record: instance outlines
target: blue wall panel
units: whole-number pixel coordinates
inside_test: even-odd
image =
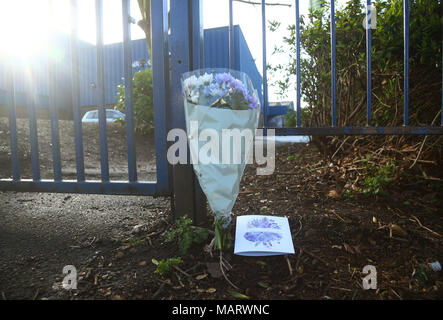
[[[48,57],[42,53],[34,55],[31,60],[33,68],[32,72],[23,62],[14,62],[14,82],[17,105],[26,106],[26,100],[25,93],[32,83],[36,86],[36,107],[48,107]],[[62,108],[72,108],[71,87],[71,59],[69,35],[59,34],[56,39],[56,65],[57,107]],[[80,102],[82,106],[93,106],[97,104],[96,90],[94,86],[97,80],[96,73],[96,49],[94,45],[79,40],[79,56]],[[228,26],[204,30],[204,44],[205,68],[228,68]],[[105,45],[105,82],[106,104],[116,104],[117,85],[123,84],[123,43],[118,43]],[[238,24],[234,29],[234,37],[235,69],[245,72],[250,76],[253,83],[262,99],[262,80],[243,35]],[[133,63],[141,61],[149,64],[149,58],[145,39],[132,40],[132,57]],[[5,59],[0,59],[0,104],[7,103],[5,69]],[[134,72],[142,69],[134,65]]]
[[[229,68],[229,27],[220,27],[218,28],[208,29],[204,30],[205,68]],[[260,100],[262,100],[262,77],[258,70],[243,34],[239,25],[234,25],[234,69],[244,72],[248,74],[258,92]]]

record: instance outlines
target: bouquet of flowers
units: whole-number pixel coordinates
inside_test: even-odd
[[[257,92],[254,88],[250,79],[245,73],[227,69],[201,69],[191,72],[185,73],[182,78],[182,84],[187,132],[191,157],[191,162],[214,215],[214,220],[217,246],[220,252],[230,247],[231,243],[230,234],[231,210],[238,195],[240,183],[248,157],[252,149],[255,133],[258,123],[260,108]],[[239,139],[234,138],[235,133],[244,132],[249,131]],[[199,135],[210,138],[209,142]],[[207,156],[207,150],[211,150],[211,155]],[[211,147],[206,146],[210,143]]]

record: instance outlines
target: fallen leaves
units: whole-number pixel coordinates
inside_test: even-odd
[[[249,296],[247,296],[243,294],[233,290],[228,290],[228,293],[235,298],[245,300],[249,299]]]
[[[332,191],[331,189],[327,195],[328,197],[337,199],[341,198],[340,194],[334,189],[332,189]]]
[[[196,280],[200,280],[205,279],[208,275],[206,272],[205,274],[201,274],[195,277]]]
[[[400,236],[405,237],[407,236],[407,232],[405,231],[399,226],[395,224],[391,224],[389,225],[390,233],[390,237],[392,237],[392,235],[396,235]]]

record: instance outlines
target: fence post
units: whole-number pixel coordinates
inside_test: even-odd
[[[187,1],[179,0],[170,0],[170,19],[171,35],[170,40],[171,62],[172,71],[171,75],[172,85],[172,96],[171,100],[172,106],[172,124],[173,128],[186,130],[183,99],[181,87],[181,75],[185,72],[203,67],[202,47],[201,10],[201,0],[191,0]],[[203,222],[206,217],[206,198],[199,185],[198,180],[195,175],[192,166],[188,160],[188,164],[176,164],[173,168],[173,177],[174,203],[173,218],[175,219],[184,215],[190,216],[196,225]],[[189,149],[187,153],[189,157]]]

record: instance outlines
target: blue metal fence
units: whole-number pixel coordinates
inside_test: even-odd
[[[274,128],[276,135],[402,135],[406,134],[417,135],[439,135],[443,134],[443,99],[442,102],[442,121],[440,126],[426,126],[420,127],[414,126],[410,126],[408,121],[409,111],[409,0],[404,0],[404,13],[403,11],[404,34],[404,125],[400,127],[377,127],[371,126],[372,114],[372,80],[371,51],[372,43],[371,39],[372,35],[371,28],[367,26],[366,39],[367,79],[367,125],[362,127],[360,126],[351,126],[341,127],[337,126],[337,103],[336,94],[337,90],[336,75],[336,41],[335,18],[335,0],[330,0],[331,60],[331,113],[332,117],[330,126],[320,127],[303,127],[301,120],[301,92],[300,88],[302,73],[301,75],[300,64],[301,59],[300,54],[301,50],[300,45],[300,0],[294,0],[295,9],[296,33],[296,45],[297,49],[296,58],[297,87],[296,95],[297,125],[293,128]],[[268,98],[266,35],[266,4],[265,0],[261,0],[262,26],[263,70],[262,69],[263,81],[263,95],[264,113],[268,114],[269,103]],[[233,0],[229,0],[229,28],[233,31]],[[367,0],[367,25],[371,26],[371,0]],[[229,47],[233,48],[235,39],[232,35],[229,39]],[[234,60],[230,58],[230,65],[235,66]],[[268,124],[265,117],[264,127],[269,128]]]
[[[103,43],[103,0],[95,0],[96,5],[97,47],[95,56],[96,94],[99,111],[101,170],[101,181],[86,181],[84,174],[84,163],[81,118],[80,52],[82,48],[77,37],[78,14],[77,9],[77,0],[71,0],[72,29],[70,43],[71,68],[64,68],[70,72],[69,88],[74,117],[74,126],[77,174],[77,179],[73,181],[62,180],[60,172],[60,149],[58,137],[57,93],[63,84],[57,78],[57,61],[48,57],[47,71],[48,91],[51,116],[52,151],[54,179],[50,180],[41,180],[38,148],[35,93],[37,88],[33,83],[27,83],[26,94],[29,118],[32,171],[32,180],[21,179],[18,157],[16,114],[17,101],[14,75],[12,62],[7,64],[5,73],[11,148],[12,179],[0,179],[0,190],[88,193],[138,195],[167,195],[172,193],[171,168],[166,161],[167,145],[166,136],[167,130],[173,127],[180,128],[184,126],[183,102],[180,86],[180,76],[184,72],[204,66],[203,30],[201,28],[201,8],[199,0],[186,1],[178,0],[171,0],[171,36],[169,36],[168,15],[168,0],[152,0],[151,5],[152,16],[153,78],[154,110],[157,181],[145,182],[138,182],[135,162],[134,131],[131,84],[129,75],[133,73],[131,59],[134,53],[130,39],[129,0],[122,0],[122,20],[124,33],[122,66],[126,81],[127,135],[128,157],[128,182],[110,181],[106,139],[106,121],[104,112],[106,103],[105,68],[106,56]],[[362,127],[337,127],[335,33],[335,10],[334,1],[331,2],[331,65],[332,69],[331,86],[332,99],[331,108],[332,117],[330,126],[322,127],[304,127],[301,118],[300,62],[300,23],[299,0],[294,0],[296,17],[297,55],[297,126],[293,128],[276,128],[276,135],[383,135],[414,134],[418,135],[443,134],[443,116],[441,126],[408,127],[409,101],[409,1],[404,0],[404,54],[405,58],[404,81],[404,127],[371,127],[372,110],[371,101],[371,71],[368,72],[367,125]],[[263,97],[264,113],[268,113],[266,41],[266,7],[265,0],[261,0],[263,44]],[[236,38],[233,22],[233,6],[230,0],[228,47],[229,66],[242,65],[234,53]],[[367,68],[371,69],[371,30],[366,32],[367,42]],[[198,198],[198,184],[183,179],[174,181],[174,186],[183,183],[190,183],[195,190],[192,196]],[[195,182],[191,175],[178,173],[174,177],[189,177]],[[239,31],[236,39],[242,39]],[[49,30],[51,40],[54,32]],[[36,68],[35,63],[31,63],[31,68]],[[182,187],[183,194],[189,191]],[[269,128],[266,119],[265,127]]]
[[[136,195],[166,195],[171,193],[168,164],[166,158],[166,139],[167,115],[170,111],[170,105],[167,100],[170,91],[169,73],[167,0],[152,1],[151,9],[153,13],[152,22],[153,33],[152,44],[155,49],[153,53],[153,75],[155,138],[157,173],[157,181],[141,182],[137,181],[135,160],[134,129],[132,102],[131,77],[126,76],[126,89],[128,164],[128,182],[110,181],[109,172],[105,106],[106,93],[105,82],[105,57],[103,41],[103,0],[95,0],[96,8],[96,35],[97,39],[96,60],[96,75],[97,83],[96,92],[99,111],[100,149],[101,181],[85,181],[80,99],[80,48],[77,29],[78,21],[77,0],[71,0],[71,10],[70,69],[70,88],[74,118],[74,128],[77,172],[77,180],[62,180],[61,174],[59,133],[56,94],[60,86],[56,71],[56,60],[52,57],[47,57],[47,76],[52,140],[53,180],[41,180],[38,144],[35,97],[37,86],[28,81],[26,89],[26,104],[29,110],[30,139],[32,170],[32,179],[21,179],[18,155],[15,88],[14,67],[9,60],[5,71],[10,136],[12,172],[12,179],[0,179],[0,191],[10,190],[15,191],[58,192]],[[124,50],[123,68],[125,76],[132,74],[130,31],[129,0],[122,0],[122,18],[124,34],[123,46]],[[54,45],[54,30],[48,30],[50,39]],[[35,61],[30,63],[31,72],[35,65]],[[48,17],[53,18],[51,10]],[[49,6],[52,11],[52,1]]]

